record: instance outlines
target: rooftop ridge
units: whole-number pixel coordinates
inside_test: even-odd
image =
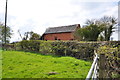
[[[80,24],[75,24],[71,25],[68,25],[56,27],[50,27],[46,29],[45,34],[51,33],[55,33],[66,32],[71,32],[75,31],[78,26],[80,26]]]
[[[72,25],[68,25],[55,27],[47,27],[50,28],[58,28],[61,27],[59,28],[64,27],[68,27],[77,25],[81,25],[79,24],[74,24]]]

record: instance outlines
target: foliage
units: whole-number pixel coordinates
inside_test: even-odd
[[[78,29],[76,33],[74,34],[78,34],[76,35],[80,36],[80,40],[87,41],[97,41],[97,39],[99,35],[103,30],[104,29],[100,26],[93,24],[91,24],[83,28]]]
[[[86,60],[91,59],[93,58],[93,53],[94,47],[96,43],[91,44],[93,43],[80,43],[72,41],[64,42],[56,41],[58,42],[53,42],[52,45],[52,49],[56,55],[65,56],[70,56],[80,59],[86,59],[84,60],[88,59]]]
[[[40,44],[39,52],[46,55],[47,54],[54,54],[52,48],[51,50],[52,46],[51,43],[53,42],[50,41],[40,41],[39,40]]]
[[[23,37],[18,29],[18,32],[22,40],[39,40],[40,39],[40,35],[36,33],[32,32],[34,31],[26,32],[25,31],[24,35]]]
[[[39,50],[39,45],[40,45],[39,41],[35,40],[24,40],[20,42],[20,47],[21,45],[22,50],[29,51],[34,51],[38,52]]]
[[[80,60],[70,57],[57,57],[41,55],[37,53],[34,54],[29,52],[12,51],[4,51],[2,52],[3,56],[2,74],[2,78],[86,78],[88,72],[91,66],[91,63],[86,61]],[[50,74],[48,73],[52,73],[53,72],[57,74]]]
[[[34,34],[31,34],[30,40],[39,40],[40,39],[40,35],[36,33],[32,33]]]
[[[12,44],[2,44],[2,49],[5,50],[15,50],[15,46]]]
[[[36,52],[41,53],[45,55],[49,55],[49,54],[61,56],[70,56],[80,59],[89,60],[93,59],[94,51],[94,49],[97,49],[101,43],[102,42],[84,42],[80,41],[82,42],[72,41],[49,41],[33,40],[24,40],[19,43],[14,44],[14,50],[21,50],[25,51]],[[115,42],[108,43],[111,45],[117,44],[117,42],[113,41]],[[108,45],[107,43],[104,44]],[[108,50],[111,52],[113,51]],[[102,49],[101,52],[103,52]],[[104,43],[103,41],[102,44]]]
[[[77,31],[75,33],[75,37],[80,40],[87,41],[98,41],[96,40],[103,41],[109,41],[112,34],[114,32],[115,26],[117,23],[117,19],[114,17],[109,16],[105,16],[100,19],[96,19],[88,20],[86,22],[86,26],[82,28],[81,28]]]
[[[115,29],[115,25],[117,24],[117,19],[114,17],[110,17],[112,16],[108,17],[110,16],[105,16],[100,19],[101,23],[102,24],[106,25],[104,26],[105,28],[103,34],[102,32],[103,35],[101,36],[103,36],[105,41],[109,41],[110,39],[110,37],[114,31],[113,29]]]
[[[120,48],[120,44],[114,43],[115,44],[111,43],[107,43],[109,44],[102,46],[98,48],[98,53],[101,54],[105,54],[106,57],[105,62],[106,67],[104,68],[107,70],[105,70],[107,74],[106,77],[111,78],[120,78],[119,73],[120,75],[120,62],[119,64],[120,60],[120,50],[119,52]]]
[[[4,24],[0,23],[0,43],[2,40],[2,43],[5,43],[5,37],[4,39],[5,35],[5,28]],[[8,26],[6,28],[6,43],[9,43],[10,37],[11,39],[12,32],[11,28]]]
[[[25,41],[21,41],[19,45],[20,45],[20,48],[17,49],[19,50],[19,49],[26,51],[30,51],[37,52],[47,55],[45,54],[49,54],[61,56],[70,56],[80,59],[88,59],[86,60],[91,59],[93,58],[94,46],[98,47],[97,46],[98,43],[80,43],[73,41],[48,41],[32,40],[23,40]],[[18,47],[18,45],[16,46]]]

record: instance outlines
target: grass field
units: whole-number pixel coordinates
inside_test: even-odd
[[[28,52],[12,51],[3,51],[2,54],[3,58],[2,61],[3,59],[2,69],[3,73],[2,71],[2,77],[5,78],[85,78],[90,68],[91,64],[92,63],[81,60],[76,59],[72,57],[57,57],[42,55]],[[57,74],[50,74],[50,72],[54,72]]]

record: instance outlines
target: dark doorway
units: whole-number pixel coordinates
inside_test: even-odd
[[[55,40],[57,40],[57,37],[55,37]]]

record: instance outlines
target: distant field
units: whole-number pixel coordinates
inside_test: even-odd
[[[31,53],[29,52],[12,51],[3,51],[2,53],[3,59],[2,72],[3,70],[2,77],[5,78],[85,78],[90,68],[91,64],[92,63],[88,62],[81,60],[76,59],[72,57],[56,57],[43,55]],[[54,72],[57,74],[49,74],[49,72]]]

